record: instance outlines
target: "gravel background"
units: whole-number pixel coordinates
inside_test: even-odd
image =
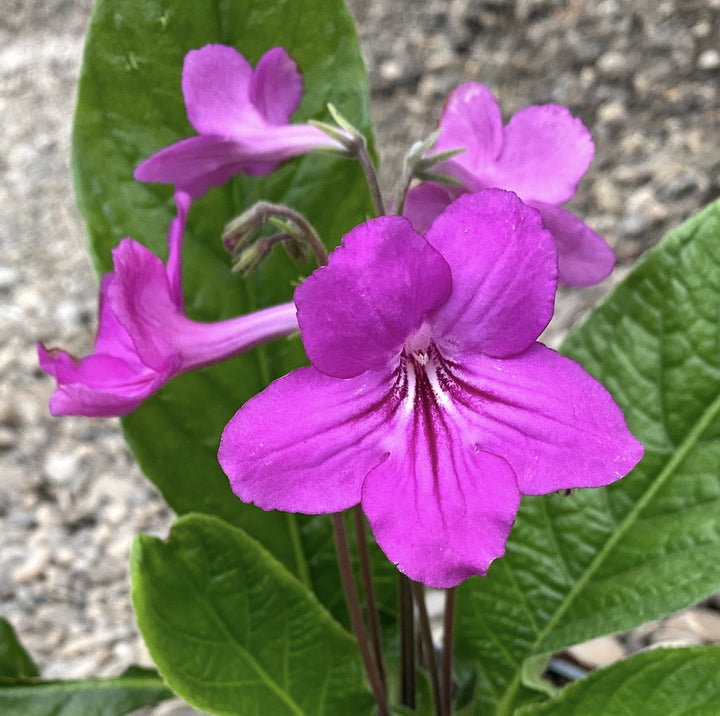
[[[3,130],[0,140],[0,440],[0,613],[10,620],[48,678],[118,674],[128,663],[149,661],[135,627],[128,594],[127,557],[133,535],[140,531],[164,535],[172,516],[134,464],[114,420],[51,419],[46,410],[53,383],[37,369],[34,344],[38,338],[82,355],[92,346],[96,312],[96,281],[85,253],[83,231],[73,202],[69,164],[70,125],[84,32],[92,3],[88,0],[5,0],[0,18],[0,103]],[[433,130],[448,91],[465,79],[481,80],[497,93],[506,119],[524,105],[563,102],[590,127],[598,150],[572,207],[612,243],[620,260],[615,275],[602,286],[583,291],[562,291],[548,341],[553,342],[666,231],[720,194],[720,0],[706,0],[486,1],[352,0],[370,78],[384,185],[391,186],[405,147]],[[575,656],[591,665],[650,644],[720,642],[720,621],[711,601],[703,607],[646,627],[622,639],[601,640]],[[193,713],[180,705],[164,705],[153,713]]]

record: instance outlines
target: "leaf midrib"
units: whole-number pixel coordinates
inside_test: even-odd
[[[537,654],[537,649],[568,610],[575,598],[585,587],[613,548],[635,522],[639,515],[687,456],[711,422],[720,412],[720,395],[719,393],[674,453],[656,479],[652,481],[649,488],[605,543],[580,579],[576,581],[564,600],[533,643],[528,653],[521,663],[507,689],[503,698],[498,704],[496,710],[496,716],[510,715],[515,694],[520,686],[522,671],[522,663],[530,656]]]

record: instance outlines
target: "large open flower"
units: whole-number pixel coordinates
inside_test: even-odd
[[[311,124],[289,124],[290,117],[299,106],[302,96],[302,78],[295,62],[283,48],[273,48],[263,55],[254,70],[244,57],[234,48],[223,45],[207,45],[197,50],[191,50],[185,57],[182,78],[182,88],[189,122],[200,135],[180,141],[154,154],[138,166],[134,175],[138,181],[168,183],[196,198],[202,196],[209,188],[221,185],[237,174],[263,175],[274,171],[282,161],[319,148],[342,149],[342,145]]]
[[[457,87],[449,96],[439,124],[440,134],[435,146],[437,152],[465,147],[465,151],[438,168],[457,178],[461,187],[427,182],[411,189],[407,200],[405,213],[420,232],[428,227],[436,215],[462,192],[494,187],[510,190],[541,213],[545,227],[552,233],[558,249],[559,281],[568,285],[585,286],[599,282],[611,272],[615,262],[614,254],[604,239],[578,218],[560,206],[572,198],[594,155],[594,146],[588,129],[563,106],[552,104],[527,107],[515,114],[507,125],[503,126],[500,109],[492,93],[480,83],[470,82]]]
[[[621,412],[606,390],[577,364],[535,341],[552,316],[556,281],[556,251],[550,234],[542,228],[540,216],[511,193],[492,190],[460,197],[440,215],[423,238],[403,217],[382,217],[354,228],[330,257],[328,266],[316,270],[294,293],[301,333],[312,367],[301,368],[276,381],[245,404],[225,427],[218,458],[239,498],[264,508],[311,513],[336,512],[361,503],[380,547],[404,574],[435,587],[452,587],[472,574],[484,574],[493,559],[502,555],[522,494],[542,494],[562,488],[603,486],[626,474],[642,456],[642,447],[629,432]]]
[[[104,275],[101,284],[98,330],[93,354],[79,360],[60,349],[37,345],[41,369],[56,378],[57,387],[50,401],[50,411],[54,416],[71,414],[93,417],[106,417],[124,415],[134,410],[173,376],[230,358],[261,343],[297,331],[296,307],[289,303],[225,321],[210,323],[195,322],[185,315],[181,275],[181,250],[190,197],[179,192],[176,196],[178,214],[172,223],[168,234],[169,254],[167,266],[154,254],[136,241],[126,238],[113,250],[114,272]]]

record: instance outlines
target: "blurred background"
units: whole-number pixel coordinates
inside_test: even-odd
[[[173,516],[134,464],[115,420],[51,419],[46,408],[54,383],[38,370],[35,349],[37,339],[81,355],[91,350],[96,324],[97,283],[86,253],[83,229],[74,205],[70,164],[70,131],[84,36],[92,0],[5,0],[0,18],[0,168],[0,607],[0,615],[9,619],[46,677],[72,678],[118,674],[130,663],[149,663],[130,606],[127,558],[133,535],[140,531],[164,535]],[[369,76],[382,181],[388,191],[397,177],[405,148],[434,129],[449,91],[464,80],[479,80],[497,95],[505,120],[524,106],[554,102],[564,104],[591,129],[597,154],[570,208],[610,241],[619,259],[614,276],[590,290],[561,290],[547,340],[554,345],[664,233],[720,195],[720,0],[507,0],[393,0],[351,0]],[[626,635],[593,643],[577,656],[589,667],[655,643],[689,644],[720,642],[718,599]],[[154,713],[194,713],[183,706],[164,705]]]

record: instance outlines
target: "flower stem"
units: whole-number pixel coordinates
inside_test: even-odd
[[[379,675],[378,669],[370,650],[364,626],[355,583],[353,575],[347,538],[342,513],[336,513],[332,515],[338,561],[341,579],[351,622],[358,644],[368,680],[374,695],[380,716],[390,716],[385,690]]]
[[[441,712],[442,716],[451,716],[452,712],[453,690],[452,670],[453,666],[454,632],[455,587],[446,590],[446,594],[444,618],[444,633],[442,685],[443,703],[443,707]]]
[[[413,603],[410,580],[403,574],[399,573],[400,623],[401,642],[400,646],[401,670],[401,704],[411,709],[415,709],[415,651]]]
[[[385,677],[377,608],[375,600],[369,556],[365,531],[365,525],[362,511],[359,505],[353,508],[353,513],[357,539],[358,553],[365,596],[367,618],[376,664],[381,682],[385,687]]]
[[[376,216],[384,216],[386,212],[376,172],[365,143],[363,140],[362,146],[359,147],[357,156],[363,169],[373,202],[376,214]]]
[[[425,665],[429,673],[434,702],[436,707],[436,714],[442,715],[442,693],[440,689],[440,680],[437,662],[425,597],[425,589],[423,584],[416,582],[412,582],[412,589],[419,616],[420,631],[426,663]]]

